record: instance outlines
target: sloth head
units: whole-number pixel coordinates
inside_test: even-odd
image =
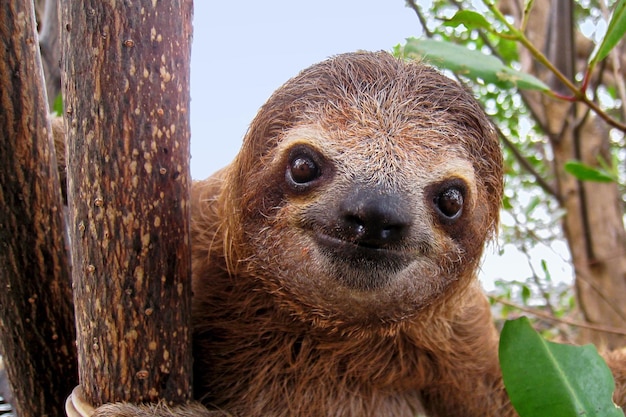
[[[229,193],[234,229],[232,246],[238,248],[237,274],[261,281],[267,291],[276,295],[282,307],[316,323],[383,325],[414,318],[468,286],[474,278],[485,242],[495,232],[502,189],[502,160],[499,145],[492,126],[472,96],[458,84],[425,65],[398,60],[383,52],[339,55],[307,69],[278,89],[260,110],[250,128],[241,151],[230,170]]]

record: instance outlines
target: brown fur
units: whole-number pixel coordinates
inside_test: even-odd
[[[613,396],[615,403],[621,406],[623,410],[626,409],[626,348],[624,348],[611,352],[605,353],[604,358],[612,372],[614,377],[616,388]]]
[[[477,286],[475,274],[485,241],[495,232],[502,189],[502,166],[499,146],[491,125],[471,95],[454,82],[428,67],[400,62],[386,53],[358,53],[339,56],[309,68],[278,90],[258,114],[234,163],[214,176],[194,186],[192,204],[195,342],[195,384],[200,400],[242,416],[413,416],[422,406],[432,416],[513,416],[502,386],[497,359],[497,337],[486,300]],[[411,208],[411,233],[401,249],[411,254],[411,263],[398,272],[374,265],[359,267],[329,261],[313,236],[317,232],[308,222],[324,222],[354,190],[369,188],[400,195]],[[303,194],[284,185],[289,151],[302,144],[322,154],[323,175],[317,185]],[[430,204],[432,187],[451,178],[461,178],[469,184],[462,217],[454,224],[439,223]]]
[[[206,180],[195,184],[192,193],[192,225],[194,292],[194,349],[196,398],[214,411],[186,409],[190,416],[230,415],[252,417],[305,416],[414,416],[419,411],[430,416],[467,417],[516,416],[504,391],[497,356],[497,337],[488,304],[479,287],[475,275],[485,242],[495,233],[502,190],[502,161],[498,142],[488,119],[471,95],[454,82],[424,65],[399,61],[385,53],[358,53],[341,55],[307,69],[279,89],[261,109],[250,128],[236,161]],[[409,230],[399,241],[375,250],[387,256],[361,257],[354,254],[372,253],[347,232],[337,218],[344,205],[364,194],[389,197],[409,219]],[[442,184],[463,183],[463,212],[451,222],[439,216],[434,206]],[[316,180],[300,188],[289,182],[289,166],[303,148],[321,169]],[[101,416],[189,415],[128,405],[106,405]],[[616,353],[608,358],[621,386],[615,397],[624,400],[626,354]]]

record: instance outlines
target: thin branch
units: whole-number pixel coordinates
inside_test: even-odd
[[[526,5],[524,9],[522,21],[520,29],[523,33],[524,32],[526,31],[526,27],[530,16],[530,11],[531,11],[534,4],[534,0],[529,0]]]
[[[602,85],[603,81],[603,77],[605,73],[606,65],[607,61],[603,60],[600,64],[600,68],[598,72],[598,78],[593,87],[592,97],[598,97],[598,88]],[[574,129],[578,129],[582,127],[587,121],[592,111],[589,107],[585,107],[585,111],[581,116],[576,118],[575,122]],[[587,82],[588,87],[589,79],[592,77],[588,77]],[[586,79],[588,74],[585,74]]]
[[[626,103],[626,86],[622,75],[621,66],[621,61],[618,48],[613,48],[610,53],[610,56],[613,64],[612,66],[613,74],[615,81],[618,93],[622,103]],[[607,22],[609,21],[610,13],[606,5],[604,0],[599,0],[599,5]],[[626,121],[626,106],[622,106],[622,110],[623,114],[622,116]]]
[[[407,0],[407,4],[410,8],[414,10],[426,35],[426,37],[431,38],[433,37],[433,33],[428,29],[426,19],[422,13],[419,7],[416,3],[415,0]]]
[[[555,315],[555,310],[552,304],[550,297],[550,293],[546,290],[542,284],[535,268],[532,262],[532,258],[525,243],[522,246],[522,252],[526,258],[527,264],[531,270],[532,276],[533,281],[537,287],[539,292],[545,303],[545,306],[549,313],[553,316]]]
[[[581,328],[584,328],[601,332],[626,336],[626,329],[614,328],[614,327],[592,324],[564,318],[558,318],[542,311],[517,304],[497,296],[488,295],[488,298],[492,301],[505,305],[546,320],[564,324]]]
[[[619,316],[626,323],[626,317],[618,306],[616,306],[602,290],[603,289],[591,281],[583,270],[583,269],[578,267],[576,263],[573,263],[574,269],[576,276],[576,282],[582,282],[588,286],[593,291],[597,294],[597,296],[605,302],[615,314]],[[585,306],[581,303],[579,303],[580,308],[582,309],[585,316],[589,316],[585,310]]]
[[[521,153],[517,148],[515,144],[510,141],[497,125],[495,125],[496,131],[503,143],[512,153],[515,158],[520,164],[524,170],[525,170],[536,179],[538,186],[544,190],[548,194],[559,200],[559,196],[557,192],[535,169]]]
[[[532,279],[545,303],[545,307],[548,311],[548,314],[553,317],[556,316],[554,308],[551,301],[550,293],[545,287],[541,281],[533,264],[531,261],[531,256],[528,250],[527,244],[523,243],[521,249],[522,252],[526,258],[527,263],[532,273]],[[562,326],[556,325],[554,327],[564,339],[568,339],[570,337],[568,332]]]
[[[496,17],[499,20],[506,25],[510,32],[515,35],[515,39],[525,47],[526,47],[533,57],[547,68],[551,72],[556,76],[559,81],[571,91],[575,99],[584,103],[589,107],[602,119],[607,123],[612,126],[626,132],[626,124],[617,121],[601,109],[598,104],[588,98],[584,92],[573,84],[562,72],[557,69],[551,61],[547,59],[543,53],[535,47],[525,35],[506,19],[493,3],[483,0],[483,2]],[[551,97],[559,99],[564,99],[550,90],[544,93]]]

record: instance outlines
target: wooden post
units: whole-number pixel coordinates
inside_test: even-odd
[[[61,4],[62,56],[62,89],[65,102],[66,134],[68,141],[68,200],[70,208],[69,225],[72,247],[80,383],[86,400],[96,407],[106,402],[125,401],[136,403],[165,400],[170,404],[185,403],[191,398],[191,376],[189,194],[189,76],[192,0],[80,1],[63,0]]]
[[[48,113],[46,93],[36,32],[34,12],[31,1],[13,0],[0,3],[0,341],[8,374],[14,393],[14,405],[19,416],[62,416],[65,399],[77,382],[77,370],[69,259],[65,242],[65,229],[60,187]]]

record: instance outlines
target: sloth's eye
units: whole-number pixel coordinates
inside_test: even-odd
[[[297,184],[305,184],[310,182],[319,177],[320,173],[319,167],[313,159],[303,154],[292,159],[289,166],[289,176],[292,181]]]
[[[316,185],[323,176],[327,177],[329,169],[325,159],[316,150],[304,145],[296,145],[289,153],[285,175],[287,185],[294,191],[299,193],[309,190],[312,186]]]
[[[443,190],[442,192],[435,197],[434,202],[437,209],[441,215],[450,220],[453,220],[459,217],[462,213],[464,199],[462,191],[457,186],[453,186]]]
[[[453,178],[435,185],[431,188],[429,194],[432,204],[433,209],[442,223],[450,225],[462,216],[465,202],[467,195],[467,184],[461,179],[457,178]]]

